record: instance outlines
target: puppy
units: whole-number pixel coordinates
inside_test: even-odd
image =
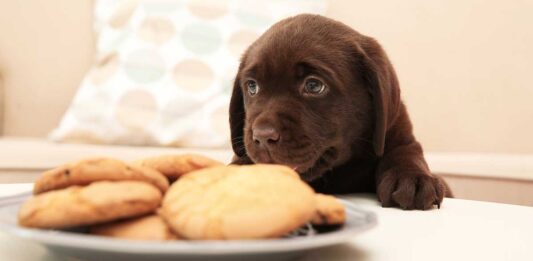
[[[233,164],[273,163],[288,165],[297,171],[318,193],[334,193],[375,192],[384,207],[400,207],[404,209],[430,209],[435,205],[440,206],[444,195],[451,195],[444,181],[431,173],[423,156],[422,148],[413,135],[411,122],[400,96],[399,84],[392,65],[381,47],[375,40],[359,33],[339,22],[317,15],[299,15],[281,21],[274,25],[250,46],[244,53],[235,79],[230,106],[230,120],[232,144],[235,155]]]

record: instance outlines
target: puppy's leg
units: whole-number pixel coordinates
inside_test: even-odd
[[[423,151],[421,145],[417,142],[412,134],[411,126],[407,114],[403,113],[397,120],[395,125],[387,132],[387,143],[384,155],[380,160],[376,171],[377,191],[378,198],[384,207],[400,207],[404,209],[420,209],[424,210],[432,208],[435,204],[439,208],[444,196],[451,196],[451,192],[443,179],[435,175],[431,174],[428,166],[423,156]]]

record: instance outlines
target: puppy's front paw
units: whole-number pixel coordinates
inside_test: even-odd
[[[382,203],[382,207],[400,207],[404,209],[417,209],[426,210],[431,208],[436,204],[440,209],[440,205],[443,199],[445,190],[445,186],[440,179],[428,173],[422,172],[403,172],[392,169],[384,172],[377,187],[377,194],[379,199]]]

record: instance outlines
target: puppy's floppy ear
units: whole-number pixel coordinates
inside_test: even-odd
[[[357,47],[361,56],[359,60],[360,65],[359,69],[363,79],[369,87],[373,100],[375,115],[375,121],[373,137],[373,144],[374,150],[377,156],[381,156],[384,154],[387,131],[393,123],[397,115],[400,104],[400,92],[398,80],[395,72],[389,60],[381,46],[372,38],[362,36],[356,42]]]
[[[231,135],[231,139],[232,147],[234,152],[237,157],[242,157],[246,155],[244,144],[244,134],[245,114],[243,96],[242,91],[240,87],[240,79],[238,74],[235,79],[229,108],[229,118]]]

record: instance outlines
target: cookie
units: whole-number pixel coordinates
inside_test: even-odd
[[[170,178],[177,178],[181,176],[186,173],[204,168],[223,165],[222,163],[206,157],[200,155],[192,154],[185,154],[181,155],[166,155],[153,157],[135,161],[131,164],[152,168],[160,172],[166,176]]]
[[[146,216],[109,223],[104,224],[91,227],[89,231],[90,234],[132,240],[156,240],[161,241],[178,239],[175,234],[173,234],[162,218],[156,214],[152,214]]]
[[[182,177],[170,187],[164,198],[160,213],[175,233],[185,238],[197,240],[202,239],[252,239],[280,237],[298,228],[309,221],[313,215],[316,207],[314,190],[299,178],[298,174],[288,167],[277,165],[254,165],[240,166],[232,165],[204,169],[192,172]]]
[[[158,188],[164,193],[168,189],[169,183],[167,178],[157,171],[152,169],[138,166],[131,166],[121,161],[108,158],[95,158],[80,161],[73,163],[64,165],[54,169],[44,172],[36,181],[34,185],[34,194],[37,194],[53,190],[60,189],[75,185],[86,185],[98,181],[111,181],[132,180],[143,181],[152,184]]]
[[[22,205],[18,215],[19,224],[26,227],[43,228],[66,228],[101,223],[119,219],[133,217],[153,212],[157,209],[161,202],[162,196],[161,191],[154,186],[145,182],[135,181],[120,181],[114,182],[103,181],[91,183],[89,186],[72,186],[64,189],[51,191],[36,195],[31,198]]]
[[[316,196],[317,207],[314,215],[311,221],[312,225],[337,225],[344,224],[346,220],[346,213],[344,205],[340,201],[334,197],[330,195],[326,195],[317,193]]]

